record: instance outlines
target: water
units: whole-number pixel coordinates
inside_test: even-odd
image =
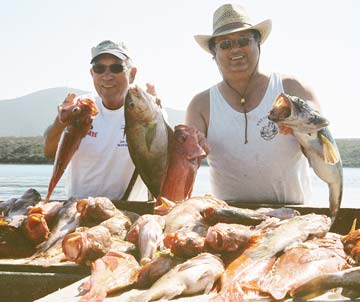
[[[52,165],[14,165],[0,164],[0,198],[5,200],[12,197],[19,197],[29,188],[37,189],[43,198],[46,196],[47,188],[52,172]],[[360,168],[344,168],[344,187],[342,207],[351,207],[360,208]],[[312,175],[313,187],[313,200],[315,205],[328,207],[328,186],[314,174]],[[201,166],[198,171],[196,181],[194,187],[193,195],[201,195],[210,192],[208,177],[208,166]],[[61,179],[54,191],[51,199],[65,199],[64,190],[64,179]]]

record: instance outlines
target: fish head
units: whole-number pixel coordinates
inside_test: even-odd
[[[306,102],[300,98],[295,96],[291,96],[284,93],[281,93],[276,99],[268,115],[268,119],[272,121],[277,123],[281,127],[287,127],[295,131],[306,133],[313,133],[318,131],[328,126],[329,124],[328,120],[321,116],[318,111],[314,109]]]
[[[130,116],[135,120],[139,120],[150,123],[153,119],[153,110],[155,103],[152,96],[147,93],[137,86],[134,86],[129,88],[128,92],[125,99],[125,110],[126,114]]]
[[[178,150],[182,150],[181,153],[185,155],[188,160],[193,160],[198,158],[202,159],[206,157],[209,151],[209,147],[203,134],[195,128],[190,126],[184,125],[177,125],[174,129],[174,136]]]

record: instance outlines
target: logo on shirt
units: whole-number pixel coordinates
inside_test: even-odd
[[[97,137],[98,132],[94,131],[93,132],[93,127],[91,124],[91,127],[87,134],[88,136],[93,137]]]
[[[257,125],[260,129],[260,135],[263,139],[268,141],[271,140],[278,134],[279,130],[277,124],[274,122],[269,120],[267,116],[264,116],[266,117],[262,117],[258,122]]]
[[[127,141],[126,140],[125,129],[125,125],[123,125],[121,126],[121,130],[123,133],[122,138],[121,138],[119,143],[116,145],[119,147],[128,147]]]

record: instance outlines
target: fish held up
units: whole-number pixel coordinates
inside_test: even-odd
[[[90,129],[93,119],[98,113],[98,109],[93,101],[88,98],[79,98],[75,100],[75,95],[71,94],[61,106],[64,108],[61,117],[61,123],[66,125],[59,141],[55,157],[53,172],[48,188],[48,192],[44,202],[48,202],[52,193],[74,154],[78,148],[83,137],[85,137]]]
[[[301,146],[304,154],[307,158],[311,166],[318,177],[328,184],[329,190],[330,217],[333,223],[339,210],[342,198],[343,184],[343,177],[342,164],[339,152],[336,143],[327,127],[329,122],[303,100],[297,97],[281,93],[276,99],[270,112],[268,118],[279,126],[281,133],[292,133]]]
[[[134,86],[129,89],[125,101],[125,133],[130,155],[135,166],[145,184],[151,193],[156,197],[159,195],[162,176],[165,170],[168,158],[168,137],[174,132],[166,122],[162,114],[160,104],[157,104],[152,96],[144,91],[138,86]]]
[[[168,199],[174,202],[180,202],[191,197],[196,176],[199,167],[202,159],[206,157],[209,152],[209,147],[203,134],[195,128],[187,125],[177,125],[174,130],[174,134],[169,141],[169,156],[166,170],[163,176],[161,185],[160,196]],[[156,202],[155,206],[160,205],[162,202]]]

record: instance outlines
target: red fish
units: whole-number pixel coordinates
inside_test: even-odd
[[[284,299],[287,293],[291,293],[302,284],[311,279],[326,273],[334,273],[339,271],[348,267],[346,260],[346,256],[343,249],[343,246],[338,235],[333,233],[329,233],[323,238],[315,238],[306,242],[287,251],[278,258],[270,272],[262,278],[260,283],[261,291],[269,293],[277,300]]]
[[[330,225],[330,219],[323,215],[309,214],[308,215],[298,216],[281,222],[277,228],[267,232],[248,248],[226,268],[221,280],[221,289],[218,295],[210,300],[212,302],[218,302],[223,301],[230,302],[240,302],[250,299],[259,299],[263,293],[260,291],[259,282],[261,277],[268,273],[272,267],[276,259],[276,255],[292,244],[305,241],[309,236],[318,237],[322,237],[329,231]]]
[[[209,148],[204,135],[199,131],[196,128],[184,125],[177,125],[174,130],[174,136],[169,141],[169,155],[167,166],[163,176],[159,195],[168,199],[174,202],[179,202],[191,197],[194,183],[197,171],[200,165],[201,159],[205,158],[209,152]],[[161,204],[161,202],[157,202],[155,206]]]
[[[68,112],[62,121],[66,126],[59,141],[54,163],[53,173],[48,188],[48,192],[44,202],[48,202],[52,193],[63,174],[67,166],[75,152],[78,148],[83,137],[87,134],[90,129],[94,116],[98,114],[98,110],[94,102],[90,99],[78,99],[75,103],[71,97],[68,102],[63,105],[64,107],[68,107]]]

